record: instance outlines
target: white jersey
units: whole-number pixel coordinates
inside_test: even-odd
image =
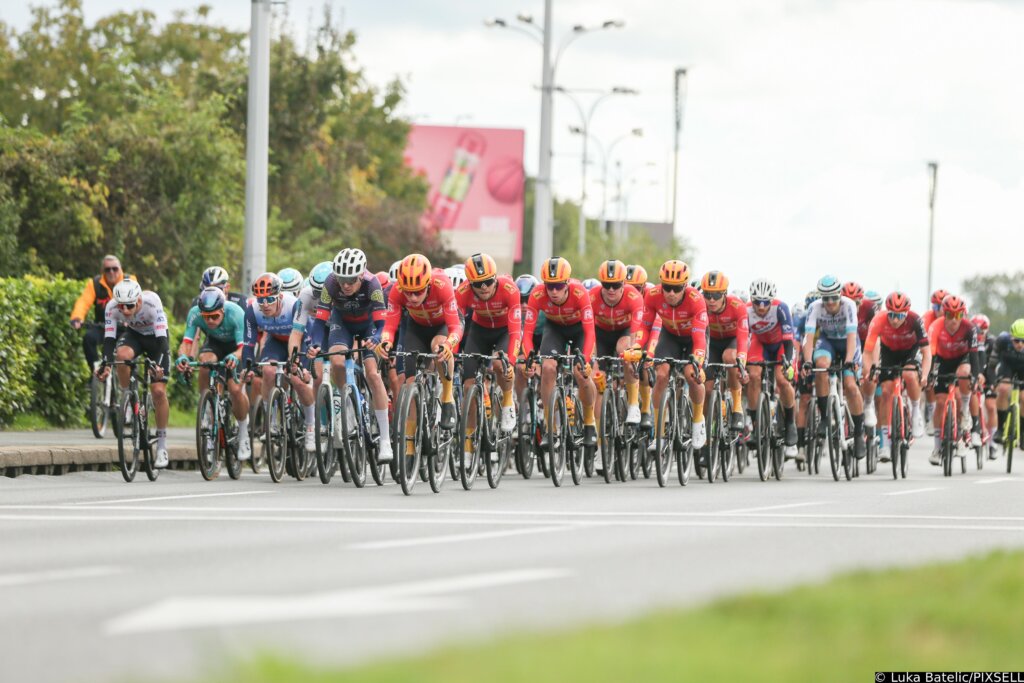
[[[298,302],[300,309],[296,314],[294,321],[295,325],[300,325],[304,327],[308,330],[310,317],[315,315],[316,310],[319,299],[319,295],[314,295],[312,286],[304,286],[298,295]]]
[[[839,310],[834,315],[827,312],[821,299],[813,302],[808,310],[805,326],[805,337],[814,336],[816,332],[822,337],[835,340],[845,340],[850,333],[857,333],[858,324],[857,307],[853,300],[841,296]]]
[[[123,326],[142,335],[158,337],[168,337],[168,323],[162,303],[158,295],[154,291],[144,290],[138,305],[138,310],[130,317],[124,315],[118,307],[116,300],[112,299],[107,303],[105,310],[105,338],[116,338],[118,326]]]

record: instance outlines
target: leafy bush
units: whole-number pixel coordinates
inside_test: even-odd
[[[29,281],[21,279],[0,279],[0,426],[8,424],[16,414],[30,410],[34,395],[33,386],[34,369],[38,361],[38,346],[35,342],[35,329],[38,322],[35,309],[34,285]]]

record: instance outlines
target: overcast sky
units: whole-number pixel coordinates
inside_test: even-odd
[[[739,284],[763,274],[777,279],[784,296],[793,301],[827,271],[885,293],[900,286],[919,304],[925,293],[928,219],[926,161],[939,161],[935,240],[935,285],[957,289],[962,279],[980,271],[1024,270],[1024,49],[1024,2],[971,0],[674,0],[555,0],[556,43],[576,24],[623,18],[626,27],[582,36],[565,51],[555,80],[565,88],[604,89],[619,85],[637,88],[641,95],[605,99],[592,120],[592,133],[604,147],[635,126],[645,135],[617,144],[613,157],[621,160],[629,193],[629,214],[636,219],[663,220],[668,206],[667,172],[671,157],[673,69],[689,67],[679,184],[679,232],[697,248],[693,270],[721,269]],[[523,34],[483,27],[485,17],[527,13],[543,19],[540,0],[353,0],[333,3],[346,27],[357,32],[356,56],[372,82],[383,83],[398,75],[409,87],[404,112],[418,122],[525,128],[527,172],[536,171],[538,153],[540,48]],[[579,197],[581,139],[568,131],[580,118],[571,101],[558,97],[554,117],[554,187],[558,196]],[[83,0],[88,21],[120,9],[150,8],[166,19],[168,0]],[[251,6],[242,0],[209,0],[215,19],[240,28],[248,26]],[[601,213],[601,156],[592,154],[587,209],[591,217]],[[303,35],[307,18],[322,5],[316,0],[290,0],[291,21]],[[7,4],[0,17],[21,29],[28,23],[28,10]]]

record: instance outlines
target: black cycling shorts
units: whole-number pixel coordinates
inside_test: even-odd
[[[129,328],[117,341],[116,348],[126,346],[132,349],[136,359],[143,355],[158,363],[162,369],[164,374],[162,379],[153,382],[167,382],[170,374],[170,361],[169,352],[164,350],[164,343],[157,336],[141,334]]]
[[[963,356],[953,359],[947,359],[936,356],[937,364],[937,371],[940,376],[935,385],[935,394],[944,394],[948,393],[950,385],[957,380],[942,379],[941,375],[955,374],[961,365],[969,363],[969,354],[964,354]]]
[[[492,355],[499,350],[507,354],[509,341],[508,327],[487,328],[477,324],[471,326],[462,344],[462,352],[469,353]],[[464,358],[463,363],[463,380],[473,379],[481,361],[476,358]],[[515,359],[508,360],[514,363]]]
[[[692,338],[688,333],[685,337],[676,335],[668,331],[663,329],[660,334],[658,342],[655,349],[655,358],[670,358],[682,360],[687,360],[693,354],[693,342]]]
[[[735,350],[737,347],[737,338],[734,337],[726,339],[719,339],[709,338],[708,343],[708,363],[722,363],[724,351],[731,349]]]
[[[616,331],[607,331],[595,326],[595,333],[596,339],[595,352],[598,357],[617,355],[617,347],[619,340],[625,337],[629,338],[629,327]],[[602,369],[606,369],[607,362],[600,362]]]
[[[574,349],[578,348],[582,350],[584,341],[584,333],[582,323],[578,323],[566,326],[557,324],[548,319],[545,326],[539,350],[540,355],[551,355],[556,354],[563,355],[567,353],[567,345]]]
[[[916,359],[920,347],[914,347],[907,350],[894,350],[890,349],[885,345],[880,343],[879,363],[880,367],[893,366],[906,366],[912,364]],[[899,372],[891,371],[881,370],[879,374],[879,382],[886,382],[895,380]]]

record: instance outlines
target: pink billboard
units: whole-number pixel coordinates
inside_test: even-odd
[[[429,183],[428,206],[422,220],[424,229],[512,233],[514,237],[514,260],[522,259],[522,242],[524,175],[523,166],[524,131],[516,129],[480,128],[446,126],[412,125],[410,132],[404,160],[415,172],[423,175]]]

